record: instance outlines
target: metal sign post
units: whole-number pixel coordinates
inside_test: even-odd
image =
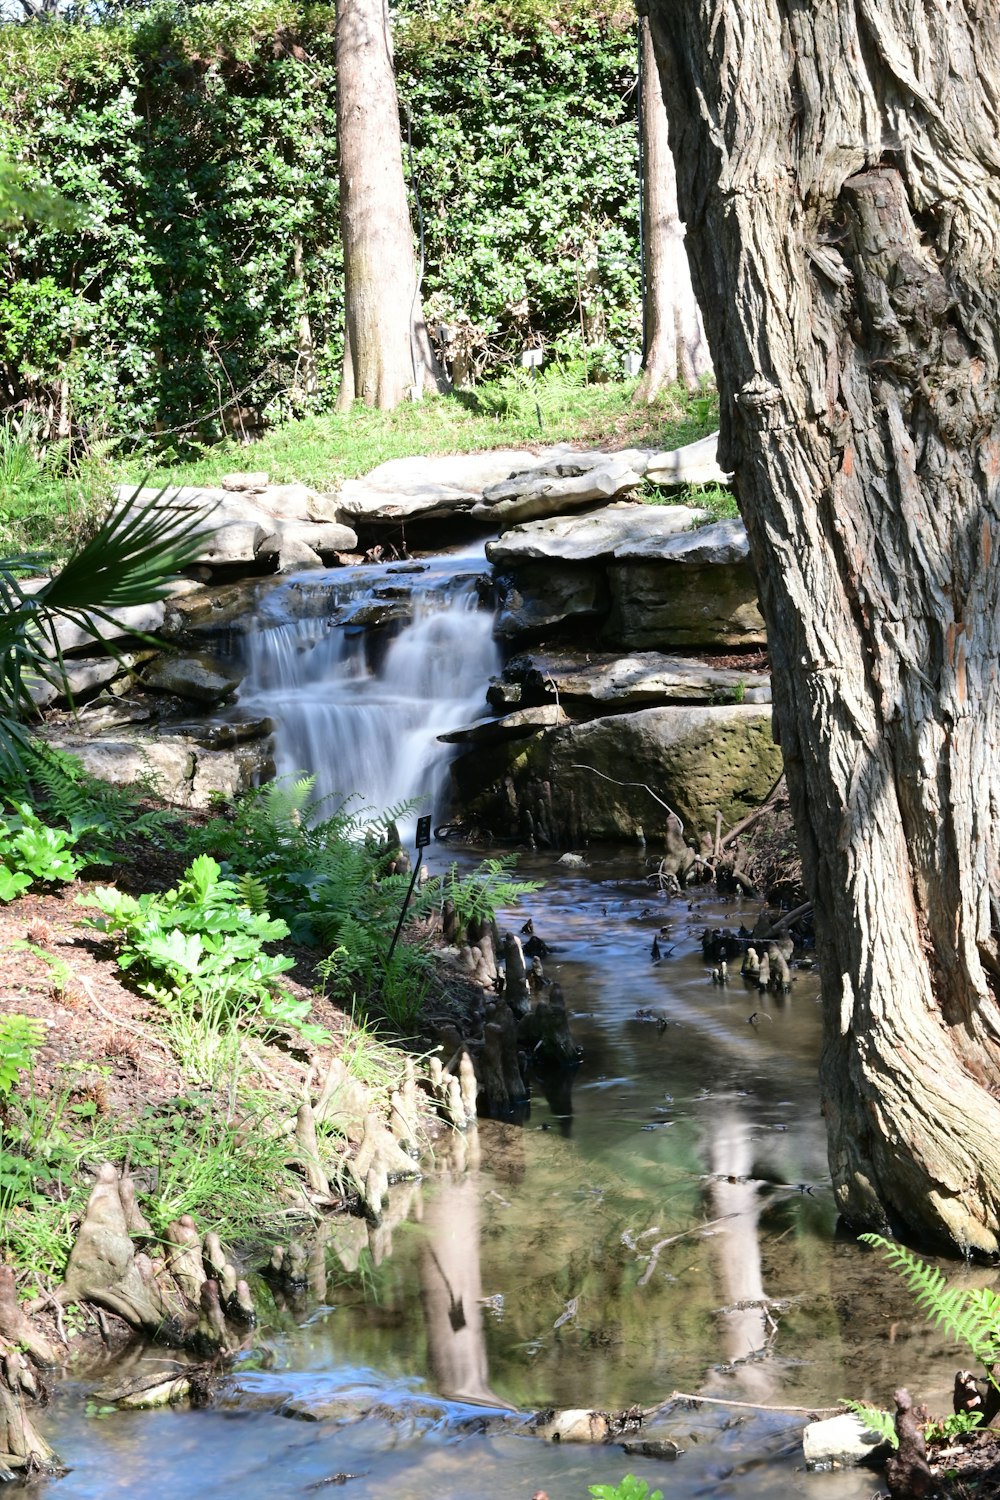
[[[386,959],[387,968],[391,961],[404,921],[406,913],[421,867],[420,852],[431,843],[431,815],[418,817],[415,842],[416,848],[416,858],[409,886]]]
[[[522,367],[531,369],[532,386],[535,396],[536,413],[539,430],[543,430],[542,416],[537,395],[537,372],[544,360],[544,354],[541,349],[530,348],[523,350],[521,358]]]

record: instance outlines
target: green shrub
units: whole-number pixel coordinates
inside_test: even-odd
[[[339,235],[333,6],[283,0],[132,6],[101,25],[0,26],[0,69],[19,82],[0,106],[0,132],[26,192],[49,185],[85,208],[85,221],[21,225],[10,234],[0,282],[0,369],[8,391],[71,424],[75,445],[167,429],[160,441],[179,451],[329,401],[337,386],[342,348],[342,262]],[[403,155],[421,206],[425,260],[423,294],[431,327],[464,320],[470,363],[478,374],[500,371],[535,337],[564,359],[593,357],[594,350],[640,346],[634,23],[627,9],[580,0],[473,6],[454,0],[429,7],[414,0],[394,8],[397,79],[409,148]],[[299,331],[308,318],[317,390],[302,389]]]
[[[0,901],[9,902],[36,882],[70,882],[86,861],[71,851],[76,841],[73,834],[44,825],[27,803],[20,803],[13,812],[0,815]]]

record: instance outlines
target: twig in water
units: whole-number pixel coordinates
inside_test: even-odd
[[[807,1407],[746,1402],[674,1391],[670,1396],[656,1406],[644,1409],[642,1413],[644,1420],[678,1401],[683,1401],[697,1404],[710,1404],[730,1408],[760,1411],[783,1412],[812,1416],[843,1411],[843,1405],[831,1407]]]
[[[657,1243],[651,1248],[649,1264],[637,1284],[641,1287],[648,1282],[656,1266],[660,1252],[671,1244],[693,1235],[698,1234],[724,1221],[739,1216],[733,1212],[694,1226],[662,1240]]]

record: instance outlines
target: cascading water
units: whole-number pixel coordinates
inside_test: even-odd
[[[350,577],[310,574],[291,581],[285,600],[287,610],[305,611],[310,618],[281,618],[283,597],[273,595],[271,612],[280,622],[251,634],[246,641],[247,673],[238,696],[240,704],[275,720],[275,764],[279,777],[307,773],[316,777],[316,795],[378,814],[403,802],[419,801],[419,809],[440,818],[449,751],[436,736],[477,718],[485,711],[485,687],[500,665],[491,612],[480,607],[475,559],[438,559],[419,572],[390,567],[352,569]],[[397,601],[403,592],[410,597],[406,616],[394,627],[373,628],[352,622],[376,610],[380,600]],[[330,612],[318,618],[309,595],[328,600]]]

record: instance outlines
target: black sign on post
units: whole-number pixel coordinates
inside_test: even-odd
[[[420,869],[420,851],[431,843],[431,829],[432,819],[430,815],[418,817],[415,841],[417,855],[409,886],[386,959],[386,965],[390,963],[401,931],[407,909]]]

